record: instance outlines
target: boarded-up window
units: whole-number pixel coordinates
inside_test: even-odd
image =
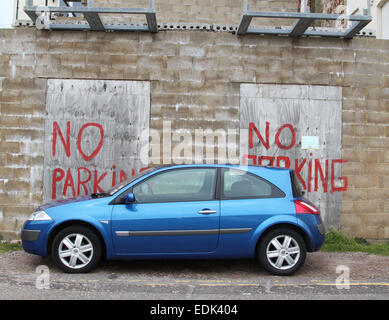
[[[146,131],[147,137],[149,128],[150,98],[150,82],[134,81],[73,80],[50,79],[48,83],[46,106],[47,116],[45,124],[44,183],[44,200],[48,201],[52,199],[85,195],[106,190],[135,174],[147,165],[147,159],[140,160],[140,151],[143,146],[141,142],[141,133]]]
[[[341,147],[341,139],[342,91],[340,87],[326,86],[241,84],[240,129],[249,129],[249,152],[247,160],[249,164],[270,165],[284,167],[289,167],[296,170],[298,180],[309,199],[319,206],[327,226],[339,226],[341,203],[341,191],[345,189],[345,181],[341,175],[342,156]]]

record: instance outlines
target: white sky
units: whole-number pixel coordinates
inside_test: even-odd
[[[12,21],[13,15],[13,0],[0,0],[0,28],[11,28]]]

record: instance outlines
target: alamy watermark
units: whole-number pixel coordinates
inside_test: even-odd
[[[214,130],[210,128],[205,129],[183,130],[172,131],[171,121],[163,121],[162,135],[159,130],[153,129],[142,131],[140,139],[143,146],[140,152],[140,160],[144,165],[155,164],[200,164],[204,163],[208,164],[221,163],[235,164],[243,166],[247,166],[247,162],[240,156],[248,153],[248,129],[218,129]]]
[[[34,13],[37,15],[37,18],[35,22],[36,28],[40,30],[45,30],[49,29],[50,25],[50,13],[48,8],[46,7],[42,7]]]
[[[338,265],[336,269],[336,273],[339,274],[340,274],[336,279],[336,288],[341,290],[344,289],[350,289],[350,269],[348,266],[344,265]]]
[[[50,271],[48,266],[44,265],[39,265],[36,269],[36,274],[39,274],[37,275],[35,284],[36,288],[40,290],[43,289],[50,289]]]

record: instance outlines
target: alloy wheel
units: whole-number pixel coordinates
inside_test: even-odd
[[[300,256],[300,247],[295,239],[288,235],[278,235],[269,242],[266,249],[266,256],[270,264],[275,268],[281,270],[287,270],[294,267],[299,260]]]
[[[59,245],[58,252],[59,257],[62,263],[69,268],[74,269],[79,269],[84,267],[90,263],[93,257],[94,252],[92,242],[84,235],[75,233],[69,235],[62,239]]]

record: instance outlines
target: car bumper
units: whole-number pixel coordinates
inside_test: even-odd
[[[314,239],[312,247],[312,252],[320,250],[325,241],[325,228],[323,223],[321,222],[315,226],[317,230],[318,231],[314,232]]]
[[[38,239],[40,235],[40,230],[27,230],[23,229],[21,233],[21,240],[24,241],[34,241],[38,240]]]
[[[320,234],[324,236],[325,234],[325,228],[323,223],[319,223],[321,224],[317,224],[317,228]]]
[[[308,237],[308,252],[314,252],[320,250],[320,249],[324,243],[325,239],[325,228],[320,216],[311,214],[298,214],[298,223],[303,226],[305,230]]]
[[[22,229],[21,234],[22,246],[25,251],[32,254],[43,256],[47,256],[47,232],[52,222],[44,221],[26,221]]]

